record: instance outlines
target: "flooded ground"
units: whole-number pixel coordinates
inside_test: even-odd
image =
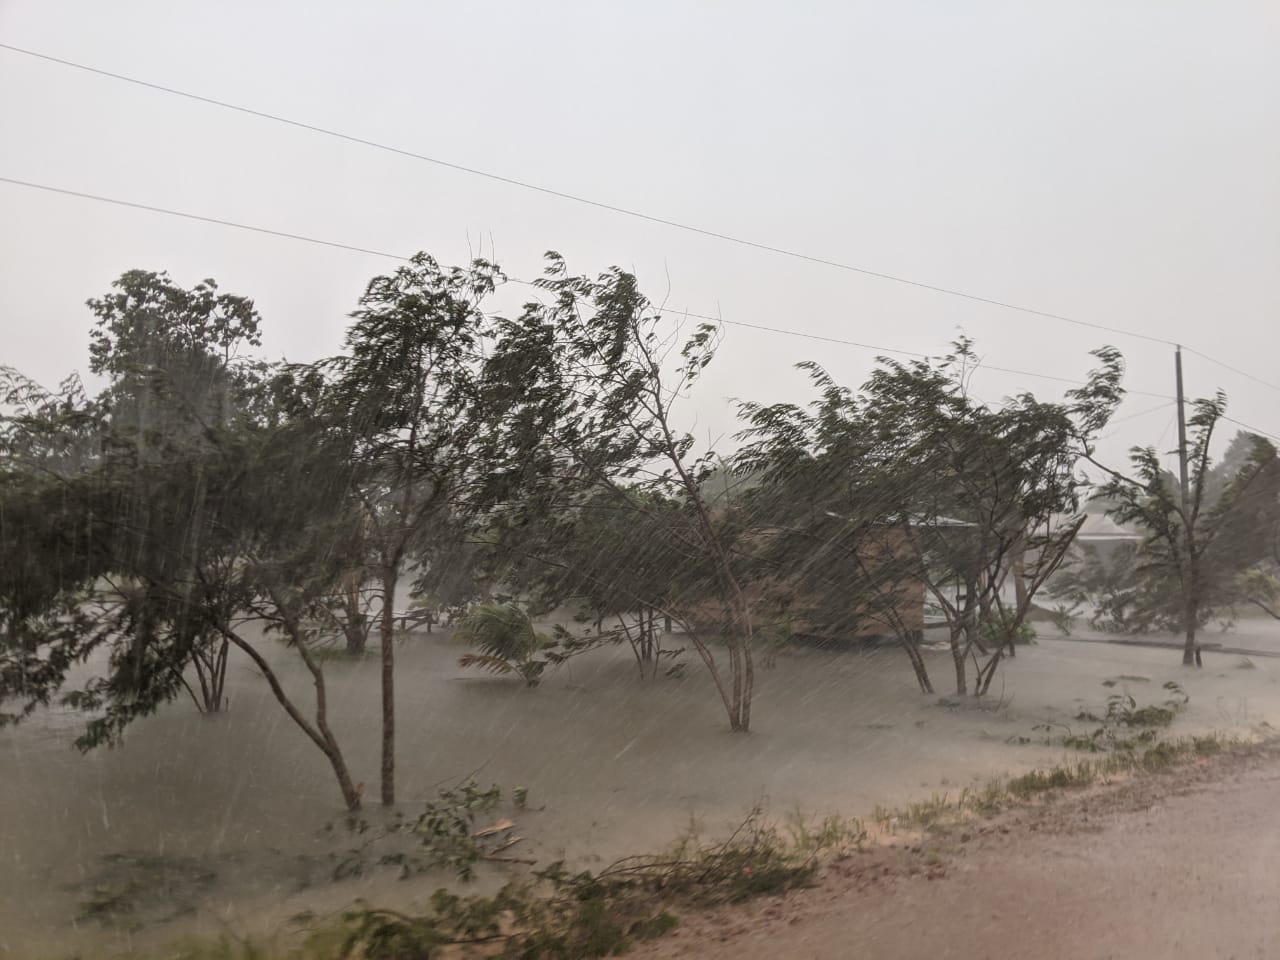
[[[695,820],[712,833],[728,828],[759,802],[779,817],[793,811],[868,817],[878,804],[896,804],[1060,760],[1064,749],[1046,742],[1045,722],[1072,725],[1083,707],[1099,710],[1113,691],[1129,690],[1141,704],[1165,699],[1164,681],[1179,681],[1192,699],[1171,732],[1249,732],[1280,723],[1280,658],[1210,652],[1201,671],[1183,670],[1176,651],[1044,637],[1008,663],[983,704],[945,696],[952,683],[947,652],[928,653],[938,696],[921,696],[903,653],[892,648],[867,651],[804,648],[783,652],[774,668],[759,670],[752,734],[731,734],[705,672],[692,662],[684,677],[639,681],[629,649],[601,650],[574,660],[535,689],[458,668],[459,642],[440,633],[414,635],[398,646],[399,790],[402,809],[410,813],[441,787],[472,774],[482,783],[528,787],[530,809],[519,815],[523,854],[545,863],[564,857],[584,865],[663,846]],[[87,955],[187,934],[262,933],[303,911],[334,911],[360,895],[392,906],[422,902],[442,877],[397,881],[393,870],[335,884],[334,864],[361,840],[342,831],[340,798],[324,758],[288,719],[247,661],[234,660],[228,713],[206,718],[180,700],[135,725],[122,747],[81,755],[69,746],[83,718],[64,710],[47,710],[19,728],[0,731],[0,958]],[[357,779],[376,797],[379,737],[377,656],[328,662],[332,724]],[[1253,621],[1209,642],[1280,653],[1279,625]],[[292,692],[309,705],[309,679],[289,651],[277,648],[273,655]],[[132,896],[133,912],[122,917],[109,909],[122,890]]]

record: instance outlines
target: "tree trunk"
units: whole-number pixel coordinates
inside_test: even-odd
[[[997,649],[988,662],[984,667],[980,667],[975,682],[974,696],[985,696],[996,673],[1000,660],[1006,648],[1002,647]]]
[[[684,625],[686,633],[695,650],[706,666],[716,689],[721,698],[732,725],[734,713],[730,696],[724,685],[723,679],[715,663],[714,657],[710,650],[695,630],[686,621]]]
[[[650,627],[654,642],[654,656],[651,668],[651,678],[656,680],[661,664],[661,656],[662,652],[661,643],[661,636],[657,634],[655,623],[656,617],[656,612],[651,611]]]
[[[355,655],[363,654],[366,648],[367,638],[363,622],[356,622],[346,621],[344,625],[347,653]]]
[[[1012,574],[1014,579],[1015,597],[1015,603],[1017,611],[1026,611],[1029,607],[1030,600],[1025,578],[1026,556],[1025,541],[1024,536],[1020,535],[1013,547]]]
[[[381,778],[381,803],[387,807],[395,803],[395,726],[394,673],[394,605],[398,571],[393,566],[383,572],[383,604],[381,612],[381,677],[382,711]]]
[[[1188,590],[1184,606],[1184,625],[1185,635],[1182,664],[1186,666],[1200,666],[1200,656],[1197,642],[1198,613],[1199,603],[1194,588]]]
[[[641,669],[642,676],[644,669],[643,664],[648,664],[652,661],[653,655],[652,630],[650,616],[646,608],[640,607],[637,626],[638,633],[639,657],[642,664]]]
[[[229,643],[225,637],[206,637],[193,654],[192,660],[200,687],[200,696],[196,702],[198,710],[203,713],[211,713],[220,712],[226,704],[224,693],[229,647]]]
[[[642,656],[641,647],[642,637],[633,637],[630,629],[626,623],[624,614],[619,614],[617,618],[620,629],[627,640],[637,664],[640,680],[645,680],[645,662]],[[643,622],[639,629],[643,630]]]
[[[910,661],[918,683],[923,693],[933,694],[934,690],[922,655],[919,646],[923,631],[912,630],[901,633],[901,641]]]
[[[731,704],[729,713],[730,727],[732,731],[742,731],[741,720],[743,704],[743,680],[742,647],[741,640],[730,635],[725,637],[726,645],[729,657],[731,676]]]
[[[345,613],[343,625],[348,653],[361,654],[365,651],[368,634],[368,624],[361,602],[359,573],[352,573],[345,579],[342,604]]]
[[[963,696],[967,694],[967,684],[965,658],[966,654],[965,647],[961,640],[965,632],[963,626],[953,626],[950,630],[950,645],[953,658],[956,680],[957,694]]]
[[[268,663],[255,648],[232,631],[223,629],[223,635],[250,656],[267,681],[275,697],[290,717],[325,755],[330,763],[348,811],[354,813],[361,808],[361,791],[353,782],[339,746],[327,724],[327,705],[323,674],[299,645],[299,650],[313,676],[316,690],[316,726],[311,725],[288,697],[274,672]]]

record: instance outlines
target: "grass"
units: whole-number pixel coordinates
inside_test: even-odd
[[[1024,801],[1047,791],[1088,785],[1098,780],[1098,772],[1095,765],[1086,760],[1075,764],[1067,764],[1044,770],[1033,770],[1026,774],[1008,780],[1005,785],[1008,795],[1016,799]]]
[[[915,828],[925,832],[944,832],[953,826],[975,816],[992,817],[1013,806],[1032,802],[1049,793],[1098,784],[1116,776],[1135,773],[1157,773],[1189,760],[1209,757],[1222,752],[1226,747],[1241,744],[1239,740],[1207,735],[1152,742],[1141,748],[1122,749],[1098,759],[1085,759],[1033,770],[1015,777],[991,780],[981,789],[965,789],[955,796],[944,793],[894,809],[876,807],[875,820],[890,833],[900,827]]]
[[[802,855],[833,854],[839,855],[862,849],[868,837],[868,832],[860,819],[829,816],[819,821],[810,821],[797,809],[788,819],[786,828],[792,848]]]

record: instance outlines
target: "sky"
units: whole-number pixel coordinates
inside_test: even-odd
[[[1267,2],[754,3],[750,2],[344,3],[0,0],[0,41],[670,220],[869,270],[1185,344],[1272,386],[1190,353],[1185,357],[1188,394],[1228,393],[1231,417],[1280,435],[1280,57],[1280,8]],[[1173,348],[725,242],[0,50],[0,175],[394,253],[424,250],[451,264],[483,251],[520,279],[536,276],[543,251],[559,250],[579,273],[623,265],[667,308],[898,350],[939,354],[959,332],[974,337],[985,364],[1028,372],[978,371],[972,390],[989,402],[1022,390],[1057,398],[1068,379],[1084,377],[1092,348],[1113,343],[1127,356],[1129,389],[1160,395],[1128,398],[1102,449],[1116,459],[1133,443],[1173,446]],[[167,270],[183,286],[213,276],[224,291],[253,296],[263,314],[267,354],[304,362],[337,352],[349,314],[370,277],[394,268],[394,260],[0,184],[0,360],[48,384],[87,366],[88,299],[128,268]],[[733,434],[733,399],[804,402],[812,396],[796,362],[814,359],[850,386],[865,380],[878,351],[728,325],[720,355],[682,414],[710,442]],[[513,310],[528,291],[505,292]]]

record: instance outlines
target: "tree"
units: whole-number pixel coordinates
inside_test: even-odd
[[[545,276],[537,282],[550,301],[528,303],[518,320],[508,326],[505,342],[527,345],[519,357],[510,352],[493,370],[527,385],[517,410],[538,410],[543,426],[538,453],[529,455],[527,466],[546,479],[527,484],[525,502],[495,519],[495,536],[527,545],[524,530],[551,517],[551,523],[575,521],[585,506],[606,503],[641,526],[647,538],[661,539],[681,555],[682,580],[674,596],[635,599],[682,625],[717,689],[733,731],[749,730],[754,677],[750,604],[736,568],[732,545],[738,531],[733,511],[715,509],[703,485],[717,458],[711,450],[694,456],[694,437],[677,426],[675,407],[713,358],[719,335],[712,325],[700,325],[685,339],[639,291],[635,276],[615,267],[594,278],[569,275],[562,258],[550,252]],[[544,558],[576,568],[579,583],[589,567],[589,554]],[[726,681],[711,647],[712,637],[723,645],[730,670]]]
[[[807,602],[806,617],[849,628],[859,620],[880,620],[902,641],[923,691],[932,687],[917,645],[918,621],[902,606],[913,599],[912,583],[922,585],[946,618],[958,694],[970,693],[967,662],[977,667],[971,692],[985,694],[1002,658],[1010,654],[1038,590],[1060,564],[1082,520],[1075,464],[1084,443],[1103,426],[1120,397],[1121,362],[1114,350],[1097,351],[1102,366],[1062,404],[1044,403],[1025,393],[993,408],[972,398],[967,381],[977,362],[970,341],[962,340],[944,358],[903,363],[885,358],[859,394],[839,385],[816,364],[806,364],[819,394],[808,412],[792,405],[743,405],[752,444],[742,453],[742,468],[762,471],[763,483],[755,495],[760,516],[769,518],[778,532],[772,563],[795,572],[795,593]],[[1006,587],[1014,575],[1022,582],[1010,601]]]
[[[132,269],[113,283],[111,293],[86,303],[97,320],[90,334],[90,371],[109,378],[105,397],[113,432],[134,445],[139,458],[163,457],[177,446],[198,447],[242,407],[262,367],[240,356],[241,349],[260,346],[260,316],[249,298],[219,292],[216,281],[208,278],[187,291],[172,282],[167,274]],[[213,633],[192,639],[191,658],[200,694],[183,681],[198,709],[214,713],[223,707],[229,641]],[[198,473],[192,503],[200,508],[205,478]],[[140,506],[142,523],[150,507],[144,502]],[[197,516],[192,529],[198,537],[201,525]]]
[[[20,702],[4,718],[16,721],[56,696],[93,714],[77,744],[84,749],[118,739],[129,723],[189,689],[184,674],[198,652],[226,642],[243,650],[263,672],[285,711],[329,759],[349,810],[358,808],[361,799],[327,719],[323,675],[308,649],[307,617],[330,592],[339,570],[349,475],[341,451],[306,414],[308,379],[282,369],[269,377],[232,377],[225,351],[209,379],[219,387],[218,416],[209,416],[208,393],[187,392],[185,402],[173,402],[172,388],[191,389],[155,359],[191,370],[214,352],[192,329],[203,330],[226,348],[218,323],[200,327],[186,306],[169,316],[164,304],[190,305],[190,298],[162,296],[169,283],[159,275],[132,273],[121,280],[127,291],[99,311],[109,340],[99,339],[94,361],[111,379],[103,397],[91,400],[74,388],[40,398],[32,386],[21,385],[0,422],[0,441],[12,456],[0,471],[0,550],[29,561],[0,575],[4,636],[0,651],[0,700]],[[310,721],[287,695],[244,623],[263,622],[299,652],[315,682],[316,706]],[[77,690],[63,692],[70,667],[100,650],[107,654],[105,671]],[[183,347],[129,360],[129,350],[164,346],[168,337]]]
[[[336,375],[329,397],[336,424],[349,438],[356,467],[354,490],[365,518],[368,550],[366,563],[381,587],[380,631],[382,674],[382,722],[381,801],[389,806],[395,799],[394,608],[397,588],[410,558],[431,565],[432,533],[441,529],[469,476],[481,427],[479,395],[487,321],[479,306],[501,277],[495,266],[478,260],[468,269],[442,269],[431,256],[421,253],[390,275],[375,277],[367,287],[346,338],[347,353],[331,362]]]
[[[627,642],[632,649],[641,679],[656,676],[663,660],[678,655],[678,650],[663,651],[657,624],[658,610],[670,610],[695,572],[689,569],[688,554],[677,548],[669,532],[683,522],[679,504],[650,489],[624,486],[617,491],[588,490],[574,507],[557,510],[538,523],[523,525],[519,541],[509,532],[504,577],[521,586],[538,610],[575,609],[580,619],[595,624],[595,642]]]
[[[1226,412],[1226,397],[1220,391],[1215,397],[1196,400],[1188,424],[1191,433],[1186,453],[1190,467],[1187,491],[1164,470],[1154,447],[1134,447],[1131,451],[1131,473],[1122,473],[1089,458],[1108,477],[1096,494],[1113,502],[1107,513],[1118,521],[1137,525],[1146,535],[1139,549],[1137,570],[1150,609],[1169,609],[1162,597],[1173,602],[1172,617],[1183,631],[1183,665],[1201,665],[1196,633],[1209,612],[1239,596],[1240,576],[1266,558],[1270,536],[1274,536],[1280,476],[1275,446],[1260,436],[1249,436],[1245,453],[1235,446],[1236,469],[1227,476],[1215,476],[1212,469],[1211,446],[1216,428]]]

